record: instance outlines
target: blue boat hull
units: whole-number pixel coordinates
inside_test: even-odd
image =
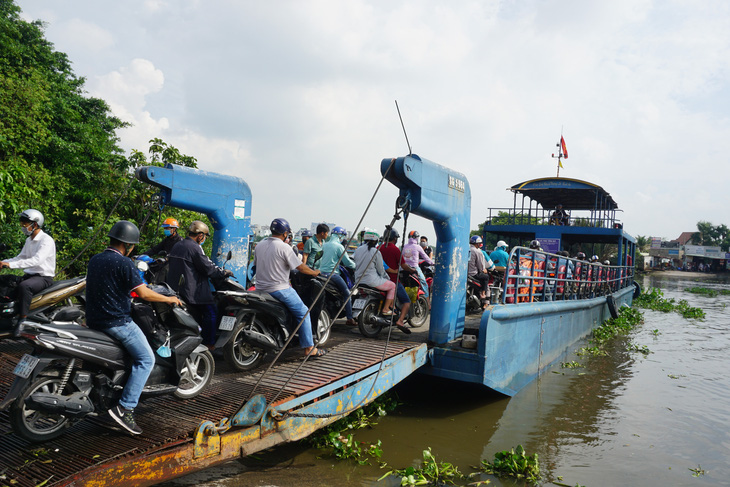
[[[430,363],[421,370],[428,374],[466,382],[480,383],[505,395],[512,396],[533,380],[545,369],[564,356],[577,341],[585,337],[595,328],[611,317],[606,296],[589,299],[504,305],[499,305],[484,313],[480,321],[476,350],[463,349],[458,341],[430,349]],[[618,306],[631,305],[634,287],[627,287],[612,294]]]

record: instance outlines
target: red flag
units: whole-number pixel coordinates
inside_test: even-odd
[[[568,158],[568,154],[565,142],[563,137],[561,134],[561,141],[560,139],[561,149],[563,153],[563,157],[567,159]]]

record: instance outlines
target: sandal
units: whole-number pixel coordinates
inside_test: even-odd
[[[353,319],[347,319],[345,323],[345,325],[350,326],[357,326],[357,321]]]
[[[326,349],[321,348],[317,348],[315,352],[309,354],[309,357],[314,358],[321,357],[325,356],[328,352],[328,350]]]
[[[381,315],[384,316],[392,316],[393,314],[393,310],[391,309],[387,310],[385,310],[381,312]]]
[[[403,325],[399,324],[396,323],[395,325],[399,330],[408,335],[412,333],[410,329]]]

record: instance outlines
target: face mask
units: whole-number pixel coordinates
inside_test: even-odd
[[[163,232],[166,237],[168,237],[172,235],[172,234],[171,230],[167,229],[164,229]]]
[[[29,236],[33,233],[33,230],[31,229],[32,225],[31,225],[27,227],[26,226],[22,226],[21,229],[24,235]]]
[[[425,242],[420,242],[420,246],[425,249],[427,247],[427,243]]]
[[[202,247],[206,240],[205,238],[199,242],[199,245]]]

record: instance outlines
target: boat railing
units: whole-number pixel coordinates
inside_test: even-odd
[[[553,225],[602,228],[622,228],[622,223],[613,215],[608,215],[600,211],[580,210],[566,211],[564,217],[557,217],[552,210],[540,208],[528,210],[509,208],[489,208],[489,213],[485,225]]]
[[[508,264],[505,269],[503,279],[503,292],[500,300],[502,304],[510,304],[588,299],[611,294],[621,289],[633,286],[634,266],[613,266],[590,262],[523,247],[514,247],[511,252]]]

